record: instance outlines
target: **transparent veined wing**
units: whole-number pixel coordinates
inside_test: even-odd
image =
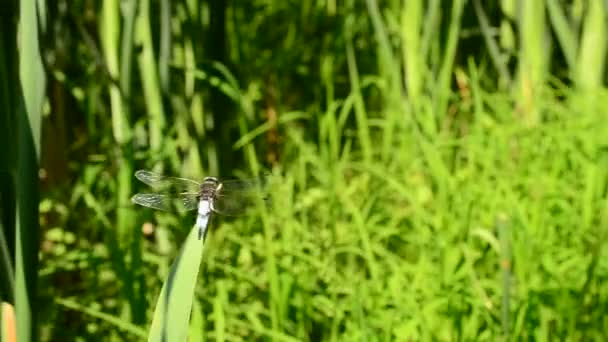
[[[236,216],[244,214],[248,208],[255,207],[258,200],[266,201],[267,196],[266,189],[267,178],[257,178],[259,179],[237,180],[230,180],[222,181],[214,197],[213,204],[213,210],[220,214],[230,216]]]
[[[227,216],[237,216],[245,214],[249,208],[255,208],[257,201],[262,201],[265,203],[269,203],[268,199],[262,196],[262,194],[253,192],[241,192],[240,194],[232,193],[229,195],[216,194],[212,202],[212,210],[219,214]]]
[[[263,176],[258,178],[239,180],[221,180],[221,187],[219,191],[225,194],[247,192],[266,192],[266,189],[268,181],[268,176]]]
[[[198,193],[183,193],[178,195],[174,195],[157,193],[138,193],[132,197],[131,201],[136,204],[155,209],[166,211],[187,211],[196,209],[198,205]]]
[[[164,176],[147,170],[140,170],[135,173],[136,178],[153,188],[160,193],[175,194],[185,194],[198,193],[200,189],[200,183],[190,179]]]

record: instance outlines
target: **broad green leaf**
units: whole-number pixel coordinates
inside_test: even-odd
[[[189,329],[189,322],[194,299],[194,291],[198,277],[200,264],[202,260],[204,240],[198,240],[198,229],[192,229],[170,269],[169,275],[164,283],[158,298],[148,337],[148,341],[186,341]]]

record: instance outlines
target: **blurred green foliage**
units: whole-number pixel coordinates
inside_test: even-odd
[[[608,137],[606,75],[606,1],[597,0],[495,1],[273,1],[66,0],[53,2],[38,1],[39,44],[47,80],[39,155],[42,196],[39,207],[43,239],[29,241],[29,248],[39,249],[37,326],[42,340],[139,340],[147,335],[161,288],[195,218],[132,207],[128,199],[141,189],[132,174],[142,168],[194,178],[210,175],[238,177],[269,172],[272,178],[271,208],[243,218],[215,218],[203,254],[188,331],[189,340],[349,341],[354,340],[606,340],[608,300],[607,225]],[[1,246],[15,256],[13,223],[3,218]],[[2,71],[15,67],[10,50],[2,49]],[[18,87],[15,75],[2,72],[3,88]],[[6,113],[17,112],[9,97],[0,97]],[[3,195],[3,214],[13,209]]]

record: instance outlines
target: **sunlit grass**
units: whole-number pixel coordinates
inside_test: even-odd
[[[204,244],[204,240],[199,240],[198,235],[198,229],[192,229],[171,267],[158,298],[155,308],[154,316],[149,329],[148,341],[182,341],[187,339],[194,294],[194,290],[197,284]]]
[[[600,20],[606,6],[594,1],[588,11],[574,11],[557,1],[527,2],[518,18],[511,0],[493,6],[480,1],[378,2],[310,3],[248,2],[164,2],[106,1],[98,8],[91,7],[68,18],[50,18],[54,32],[72,32],[71,38],[44,45],[59,62],[48,67],[68,80],[54,80],[48,106],[62,108],[61,86],[78,95],[67,126],[74,142],[68,147],[70,178],[47,186],[41,208],[44,231],[40,253],[41,337],[48,340],[104,338],[108,340],[237,340],[318,341],[387,340],[605,340],[608,324],[600,308],[606,307],[608,266],[603,255],[606,238],[607,127],[608,95],[601,87],[606,50],[599,42],[606,25]],[[133,172],[141,167],[189,177],[272,174],[271,208],[260,206],[250,215],[236,218],[214,217],[204,247],[191,228],[196,214],[178,215],[134,208],[127,200],[137,191]],[[34,82],[43,72],[20,62],[27,82],[26,107],[39,100],[45,82]],[[20,179],[18,195],[29,199],[26,210],[37,208],[33,177]],[[17,305],[17,322],[28,332],[29,319]],[[95,36],[85,43],[66,21]],[[551,79],[553,73],[582,88],[570,88]],[[25,244],[31,257],[38,244],[33,234]],[[88,60],[93,45],[99,52],[100,66]],[[4,265],[10,244],[2,239],[0,246]],[[21,52],[26,59],[37,45],[30,41]],[[463,30],[479,26],[478,35],[464,37]],[[543,44],[555,32],[554,51]],[[16,262],[15,272],[36,272]],[[38,174],[31,163],[26,175]],[[25,292],[18,277],[17,291]]]

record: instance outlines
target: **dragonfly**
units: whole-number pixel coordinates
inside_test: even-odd
[[[213,213],[228,216],[238,216],[246,213],[248,208],[255,205],[256,201],[261,200],[267,203],[268,199],[263,192],[264,184],[263,179],[240,180],[221,180],[215,177],[206,177],[200,182],[191,179],[165,176],[148,170],[140,170],[135,173],[136,178],[152,188],[154,192],[135,194],[130,201],[134,203],[146,207],[164,211],[189,211],[198,209],[195,226],[198,230],[198,236],[199,240],[205,237],[208,224]]]

